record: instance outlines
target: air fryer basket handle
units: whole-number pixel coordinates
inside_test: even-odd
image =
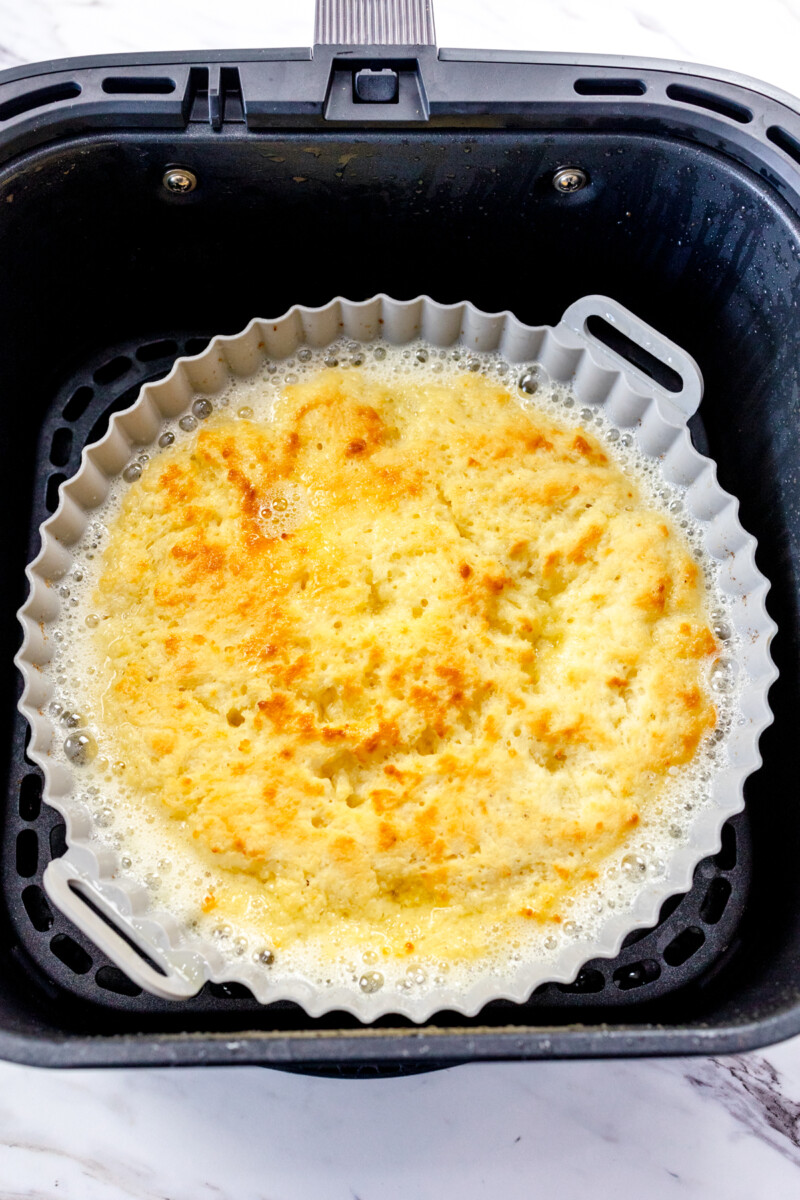
[[[564,313],[559,327],[578,337],[583,344],[589,346],[594,357],[601,361],[606,358],[616,370],[622,361],[626,371],[635,373],[648,389],[687,419],[697,411],[703,395],[703,378],[697,363],[691,356],[623,306],[610,298],[602,295],[589,295],[573,303]],[[650,375],[596,336],[588,326],[592,317],[599,318],[669,369],[680,381],[680,387],[675,391],[654,379]]]
[[[373,45],[432,46],[436,44],[433,14],[433,0],[316,0],[315,31],[315,45]]]

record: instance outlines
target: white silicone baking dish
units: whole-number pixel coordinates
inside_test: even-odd
[[[768,650],[775,628],[764,607],[768,584],[755,565],[756,542],[739,524],[737,501],[718,486],[714,463],[694,449],[686,425],[702,398],[702,379],[696,363],[683,351],[608,297],[587,296],[569,307],[557,327],[527,327],[509,313],[485,314],[468,303],[441,305],[427,297],[401,302],[382,295],[361,303],[337,299],[316,310],[297,306],[276,320],[255,319],[237,336],[215,338],[201,355],[177,361],[166,379],[144,386],[134,405],[113,417],[104,439],[83,451],[80,471],[60,488],[59,508],[42,526],[42,550],[27,570],[31,591],[19,614],[25,636],[16,660],[25,682],[20,707],[31,726],[30,756],[45,772],[45,799],[64,816],[69,850],[47,866],[43,882],[52,901],[139,985],[167,999],[193,995],[207,980],[244,983],[262,1004],[281,999],[297,1001],[311,1016],[342,1009],[367,1022],[389,1012],[422,1021],[441,1008],[474,1016],[488,1001],[500,998],[521,1002],[543,981],[570,982],[588,958],[616,955],[627,933],[653,924],[666,897],[689,889],[696,863],[719,848],[721,825],[743,807],[743,782],[760,764],[758,739],[772,719],[766,694],[777,675]],[[602,410],[611,423],[634,436],[641,450],[659,464],[664,481],[684,486],[686,508],[702,526],[705,549],[719,564],[720,585],[732,599],[731,615],[738,634],[739,712],[727,740],[727,762],[714,775],[712,803],[699,810],[688,843],[678,845],[662,877],[645,882],[631,908],[608,917],[598,938],[563,940],[551,959],[519,963],[509,976],[484,978],[460,990],[450,984],[405,994],[334,987],[324,990],[224,956],[212,944],[187,933],[172,916],[156,908],[152,894],[122,871],[116,852],[93,835],[92,816],[75,795],[72,770],[62,754],[47,709],[53,691],[45,669],[51,653],[48,628],[58,611],[57,581],[73,566],[70,548],[80,540],[93,511],[107,496],[110,480],[122,472],[133,453],[155,442],[165,422],[187,412],[199,394],[214,396],[234,377],[245,379],[262,371],[266,360],[289,358],[300,346],[323,347],[344,337],[361,342],[384,340],[397,345],[420,338],[438,348],[459,344],[474,352],[497,352],[511,365],[537,366],[551,379],[572,389],[578,405]],[[597,316],[671,368],[682,382],[678,391],[669,391],[596,338],[586,325]]]

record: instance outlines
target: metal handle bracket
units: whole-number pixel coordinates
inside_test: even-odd
[[[350,45],[369,46],[386,45],[409,46],[436,46],[432,0],[316,0],[315,45]]]

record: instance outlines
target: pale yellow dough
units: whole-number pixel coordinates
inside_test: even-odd
[[[611,461],[593,435],[521,408],[500,385],[479,374],[405,376],[384,382],[364,371],[329,369],[283,391],[272,423],[215,415],[193,436],[156,457],[128,492],[112,527],[94,604],[102,619],[96,634],[102,707],[101,745],[127,764],[125,785],[180,820],[203,862],[215,864],[205,908],[258,911],[266,936],[285,946],[328,932],[339,944],[464,958],[519,932],[520,922],[560,922],[565,898],[586,886],[663,792],[670,768],[689,762],[716,718],[704,681],[717,644],[708,626],[702,574],[670,520],[644,503],[636,483]]]

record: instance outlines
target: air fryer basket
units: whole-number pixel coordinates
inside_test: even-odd
[[[800,334],[800,110],[762,85],[664,63],[437,50],[422,44],[352,46],[322,18],[311,50],[115,57],[40,64],[0,75],[0,370],[7,402],[0,446],[2,499],[14,518],[3,529],[2,770],[8,783],[0,855],[0,1055],[50,1065],[247,1062],[349,1072],[406,1070],[474,1059],[726,1051],[774,1041],[800,1031],[800,813],[795,801],[792,719],[798,708],[798,568],[800,564],[800,428],[796,348]],[[703,368],[707,393],[692,429],[699,447],[717,460],[721,485],[741,498],[741,522],[758,537],[760,568],[773,584],[768,606],[780,629],[772,650],[781,675],[770,696],[776,722],[761,740],[765,766],[748,782],[746,812],[727,825],[720,854],[698,866],[692,891],[665,904],[658,928],[632,935],[617,960],[589,963],[573,985],[541,988],[526,1005],[494,1004],[472,1021],[446,1012],[419,1029],[387,1017],[368,1030],[340,1013],[312,1021],[290,1004],[261,1007],[233,985],[210,985],[194,1000],[172,1004],[141,993],[45,901],[40,874],[64,846],[59,816],[42,803],[38,772],[27,759],[13,660],[26,561],[38,550],[36,532],[86,443],[100,437],[110,413],[132,402],[142,381],[165,375],[178,354],[196,352],[213,332],[236,332],[254,315],[277,315],[296,302],[317,306],[340,292],[357,300],[378,292],[471,301],[487,311],[509,307],[527,324],[553,323],[572,300],[591,291],[613,296],[692,354]],[[564,167],[579,186],[562,191],[553,182]],[[424,20],[407,37],[418,43],[431,34]],[[397,0],[397,15],[416,6]]]

